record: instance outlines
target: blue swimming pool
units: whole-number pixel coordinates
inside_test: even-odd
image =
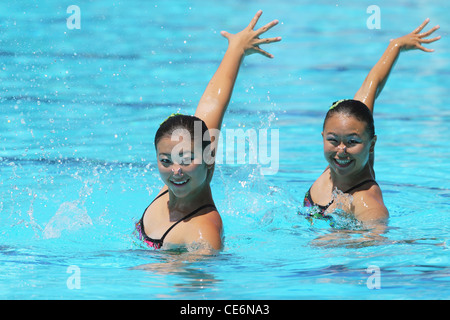
[[[448,38],[450,4],[444,0],[432,2],[377,1],[381,20],[380,30],[367,28],[369,2],[361,1],[262,1],[210,1],[206,8],[204,0],[149,1],[144,5],[138,0],[122,2],[100,1],[79,1],[80,29],[67,28],[68,6],[57,1],[34,2],[10,1],[0,3],[0,78],[1,82],[0,103],[0,299],[385,299],[448,299],[450,295],[450,180],[448,131],[450,120],[450,49]],[[225,226],[225,249],[218,255],[204,257],[181,251],[154,251],[141,248],[133,235],[134,223],[162,186],[156,166],[153,138],[160,121],[175,111],[191,114],[226,49],[226,40],[220,36],[220,31],[238,32],[259,9],[263,9],[261,24],[277,18],[281,23],[269,33],[284,40],[266,48],[276,59],[253,56],[245,58],[224,123],[229,128],[277,129],[279,133],[279,166],[275,175],[262,175],[259,163],[223,163],[218,165],[211,187]],[[333,100],[352,97],[390,39],[410,32],[428,16],[432,25],[440,24],[442,39],[432,45],[436,53],[405,52],[400,58],[374,110],[377,141],[375,171],[391,216],[386,233],[374,240],[362,229],[351,225],[333,229],[325,221],[308,222],[301,213],[304,193],[327,165],[322,155],[321,125],[327,108]]]

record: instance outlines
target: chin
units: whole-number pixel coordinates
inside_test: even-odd
[[[349,167],[342,168],[337,166],[333,163],[334,164],[330,164],[330,168],[337,174],[344,176],[351,174],[353,172],[353,168]]]

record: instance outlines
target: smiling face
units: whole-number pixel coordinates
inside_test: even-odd
[[[376,140],[376,135],[372,139],[366,129],[367,124],[363,121],[361,121],[352,116],[338,113],[328,118],[325,123],[323,134],[322,132],[324,147],[324,155],[331,168],[337,175],[348,176],[360,173],[368,163],[370,152],[373,152]]]
[[[177,197],[182,198],[194,193],[204,186],[208,181],[208,171],[209,167],[202,159],[202,154],[194,155],[194,143],[191,141],[172,141],[170,136],[164,136],[159,141],[156,147],[159,173],[163,181],[173,193]]]

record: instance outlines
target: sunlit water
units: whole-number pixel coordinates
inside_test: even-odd
[[[144,7],[141,2],[77,1],[81,11],[81,29],[68,30],[66,7],[58,1],[41,3],[12,1],[0,4],[1,107],[0,124],[0,297],[4,299],[155,299],[449,299],[449,279],[450,183],[448,125],[450,121],[448,19],[449,5],[447,1],[429,2],[378,1],[382,20],[380,30],[367,29],[367,4],[360,1],[292,1],[225,2],[199,1],[150,1]],[[276,175],[261,175],[264,165],[227,163],[217,165],[211,188],[225,226],[225,248],[219,255],[203,257],[184,251],[154,251],[142,248],[133,235],[134,223],[162,186],[155,162],[153,136],[160,122],[173,112],[192,113],[227,46],[219,31],[238,32],[259,8],[265,11],[259,25],[277,17],[281,23],[267,35],[284,37],[282,42],[265,48],[276,56],[273,61],[256,55],[245,58],[224,123],[227,128],[279,129],[279,167]],[[325,221],[307,221],[302,203],[304,194],[326,166],[322,153],[320,130],[325,111],[332,101],[352,96],[391,38],[408,33],[427,17],[440,26],[443,39],[433,45],[435,53],[406,52],[400,58],[375,109],[377,141],[375,171],[391,216],[386,233],[374,239],[363,227],[347,219],[334,229]],[[370,289],[371,279],[371,265],[380,269],[380,289]],[[74,270],[79,270],[79,283],[73,281]]]

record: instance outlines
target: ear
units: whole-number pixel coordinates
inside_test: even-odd
[[[209,184],[211,182],[213,177],[214,171],[215,168],[214,163],[212,164],[207,164],[207,175],[206,179]]]
[[[204,150],[203,151],[203,160],[204,160],[206,164],[208,169],[210,169],[211,166],[214,166],[215,162],[215,150],[214,148],[211,152],[209,149],[210,145],[206,146],[208,147]]]
[[[377,139],[377,138],[376,134],[372,139],[371,141],[370,152],[370,153],[374,153],[374,150]]]

